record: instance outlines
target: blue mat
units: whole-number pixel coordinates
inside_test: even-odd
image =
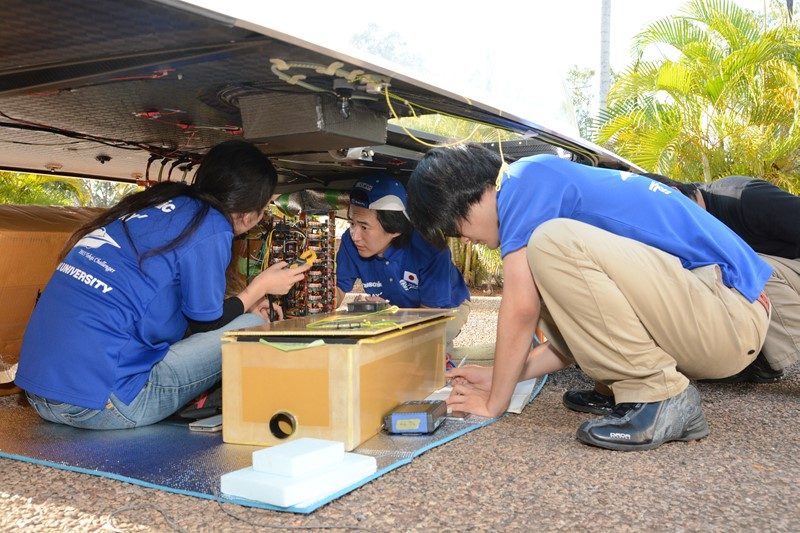
[[[0,409],[0,457],[76,472],[105,477],[159,490],[252,507],[306,514],[390,471],[408,463],[421,454],[469,432],[492,423],[496,420],[470,417],[464,420],[449,419],[431,436],[420,437],[377,435],[352,451],[376,457],[378,469],[375,474],[337,493],[303,508],[293,507],[283,508],[255,501],[224,497],[219,491],[219,481],[222,474],[250,466],[253,452],[261,447],[222,443],[221,433],[202,433],[189,431],[186,423],[166,421],[155,425],[128,430],[108,431],[87,431],[42,421],[30,406],[9,406]],[[537,383],[531,399],[537,396],[547,380],[547,375]]]

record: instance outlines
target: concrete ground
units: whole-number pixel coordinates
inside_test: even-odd
[[[667,444],[654,451],[629,453],[607,451],[583,445],[575,439],[575,430],[589,415],[571,412],[561,405],[561,395],[569,388],[590,386],[579,371],[571,368],[553,375],[537,399],[520,415],[511,415],[424,454],[410,463],[331,503],[308,516],[258,510],[178,495],[102,478],[0,459],[0,531],[251,531],[277,529],[392,531],[518,531],[541,530],[689,531],[800,531],[800,429],[797,416],[800,405],[800,370],[794,366],[779,384],[698,385],[712,433],[701,442]],[[476,301],[470,321],[458,341],[464,347],[491,341],[496,320],[496,299]],[[0,399],[0,408],[18,408],[15,397]]]

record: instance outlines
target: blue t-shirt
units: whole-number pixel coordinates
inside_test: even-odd
[[[618,235],[634,239],[677,257],[687,270],[713,264],[719,265],[725,286],[735,288],[751,302],[758,297],[773,269],[732,231],[706,211],[676,190],[639,175],[579,164],[550,155],[537,155],[514,162],[504,177],[497,198],[501,252],[503,256],[526,246],[533,231],[545,221],[556,218],[578,220]]]
[[[429,307],[434,308],[455,308],[469,298],[469,293],[463,278],[452,262],[449,249],[440,250],[430,244],[414,231],[408,245],[403,247],[389,246],[383,257],[362,258],[358,253],[348,230],[342,237],[336,260],[337,287],[346,293],[352,289],[356,279],[361,279],[365,291],[369,294],[379,296],[393,304],[403,308]]]
[[[146,258],[139,266],[138,255],[170,242],[187,226],[201,205],[199,201],[186,197],[177,197],[169,201],[126,217],[127,237],[121,219],[88,234],[77,243],[57,267],[34,310],[23,339],[16,384],[26,390],[51,400],[97,409],[104,407],[111,393],[125,403],[130,403],[146,383],[153,366],[163,359],[170,345],[183,338],[188,326],[187,318],[198,321],[214,321],[222,315],[225,286],[225,271],[231,258],[232,226],[223,215],[212,207],[189,239],[170,251]]]

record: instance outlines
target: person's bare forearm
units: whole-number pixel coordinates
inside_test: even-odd
[[[521,377],[528,358],[533,337],[539,317],[539,297],[529,268],[525,248],[507,255],[504,259],[504,282],[505,289],[499,310],[497,339],[495,351],[495,363],[493,372],[491,392],[487,404],[487,408],[491,415],[497,416],[507,408],[517,383]]]
[[[526,363],[532,337],[535,330],[535,322],[531,323],[525,318],[533,319],[530,317],[523,317],[509,309],[504,310],[503,305],[506,301],[505,296],[501,304],[495,353],[495,362],[493,371],[491,391],[487,406],[490,412],[496,416],[505,411],[509,404],[515,388],[522,375]]]
[[[542,377],[546,374],[565,368],[571,364],[570,360],[560,354],[553,348],[548,341],[533,348],[529,354],[520,377],[520,381],[529,379]]]

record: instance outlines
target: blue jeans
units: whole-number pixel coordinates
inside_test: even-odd
[[[256,326],[264,323],[260,316],[253,314],[244,314],[217,330],[194,334],[172,345],[163,360],[152,368],[148,381],[133,401],[127,406],[112,393],[104,409],[98,410],[52,401],[31,393],[27,393],[28,400],[42,419],[84,429],[127,429],[156,423],[170,416],[194,398],[221,380],[221,334],[225,331]]]

